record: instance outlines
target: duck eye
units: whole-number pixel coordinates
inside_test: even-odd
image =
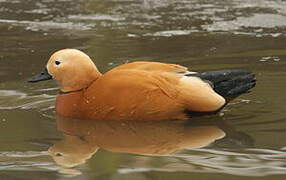
[[[60,65],[62,63],[59,61],[55,61],[55,62],[56,65]]]

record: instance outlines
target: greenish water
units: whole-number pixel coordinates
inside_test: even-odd
[[[225,179],[230,180],[253,179],[266,179],[281,180],[286,178],[286,120],[285,115],[286,65],[285,61],[286,55],[286,2],[266,0],[259,1],[247,0],[220,0],[216,1],[186,0],[119,0],[83,0],[79,1],[71,0],[0,0],[0,179],[134,179],[138,180],[167,179]],[[54,114],[54,101],[58,90],[54,81],[28,85],[25,80],[41,71],[52,52],[63,48],[78,48],[89,54],[102,72],[124,63],[139,60],[177,63],[188,67],[194,71],[200,71],[230,68],[244,68],[252,71],[256,74],[258,83],[252,93],[241,96],[226,107],[220,116],[213,116],[196,119],[190,122],[90,122],[61,119]]]

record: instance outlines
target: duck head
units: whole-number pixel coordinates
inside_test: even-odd
[[[88,87],[92,82],[98,78],[101,74],[93,62],[88,55],[79,50],[73,49],[64,49],[56,52],[51,56],[48,62],[44,71],[40,74],[30,79],[28,82],[37,82],[52,79],[56,80],[58,83],[62,92],[66,92],[75,91]]]

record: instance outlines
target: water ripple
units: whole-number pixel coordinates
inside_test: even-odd
[[[277,37],[284,36],[286,22],[285,17],[285,2],[281,1],[274,2],[267,0],[260,2],[248,0],[240,0],[221,2],[202,2],[197,0],[191,1],[168,1],[164,0],[156,1],[145,0],[143,1],[135,0],[128,3],[121,1],[116,1],[112,2],[112,9],[104,4],[94,4],[94,2],[89,2],[83,3],[87,9],[78,7],[76,11],[71,11],[68,9],[63,10],[58,7],[50,7],[49,3],[45,2],[41,2],[34,7],[29,7],[25,12],[17,11],[8,5],[6,10],[0,8],[0,12],[7,13],[0,21],[0,24],[4,23],[26,27],[26,30],[36,31],[41,30],[45,31],[51,29],[66,30],[87,30],[87,31],[104,27],[131,31],[138,32],[142,31],[140,36],[164,36],[193,35],[189,32],[210,33],[229,33],[247,35],[259,37],[268,36]],[[61,2],[69,7],[75,7],[72,1]],[[20,15],[13,17],[13,12]],[[18,18],[22,16],[29,19]],[[39,19],[33,19],[33,15]]]
[[[14,90],[0,90],[0,110],[5,110],[24,109],[36,109],[45,110],[53,108],[54,106],[55,95],[42,94],[38,95],[29,95],[23,92],[18,91]]]
[[[23,21],[16,20],[4,19],[0,19],[0,23],[4,23],[16,25],[22,25],[27,26],[27,30],[37,31],[40,30],[55,29],[60,29],[79,30],[87,30],[91,29],[92,26],[87,24],[79,23],[67,22],[63,22],[45,21],[38,22],[34,21],[22,20]]]
[[[140,172],[156,171],[161,172],[189,172],[212,173],[222,173],[243,176],[263,176],[279,174],[286,174],[286,152],[281,150],[261,149],[245,149],[242,151],[238,152],[228,149],[220,150],[210,149],[206,149],[202,148],[204,149],[191,150],[186,153],[171,155],[166,158],[176,158],[176,161],[172,161],[168,164],[163,167],[157,168],[140,167],[130,168],[122,168],[118,170],[119,173],[124,174]]]

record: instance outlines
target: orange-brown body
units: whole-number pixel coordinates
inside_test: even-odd
[[[216,94],[209,85],[195,77],[187,79],[190,82],[181,81],[183,75],[179,73],[186,72],[187,68],[178,65],[149,62],[136,62],[120,66],[102,75],[99,75],[97,79],[92,82],[88,87],[80,91],[63,94],[58,95],[56,102],[56,112],[64,116],[82,118],[104,120],[150,120],[173,119],[184,119],[188,118],[184,110],[201,111],[210,111],[218,109],[225,103],[223,98]]]

